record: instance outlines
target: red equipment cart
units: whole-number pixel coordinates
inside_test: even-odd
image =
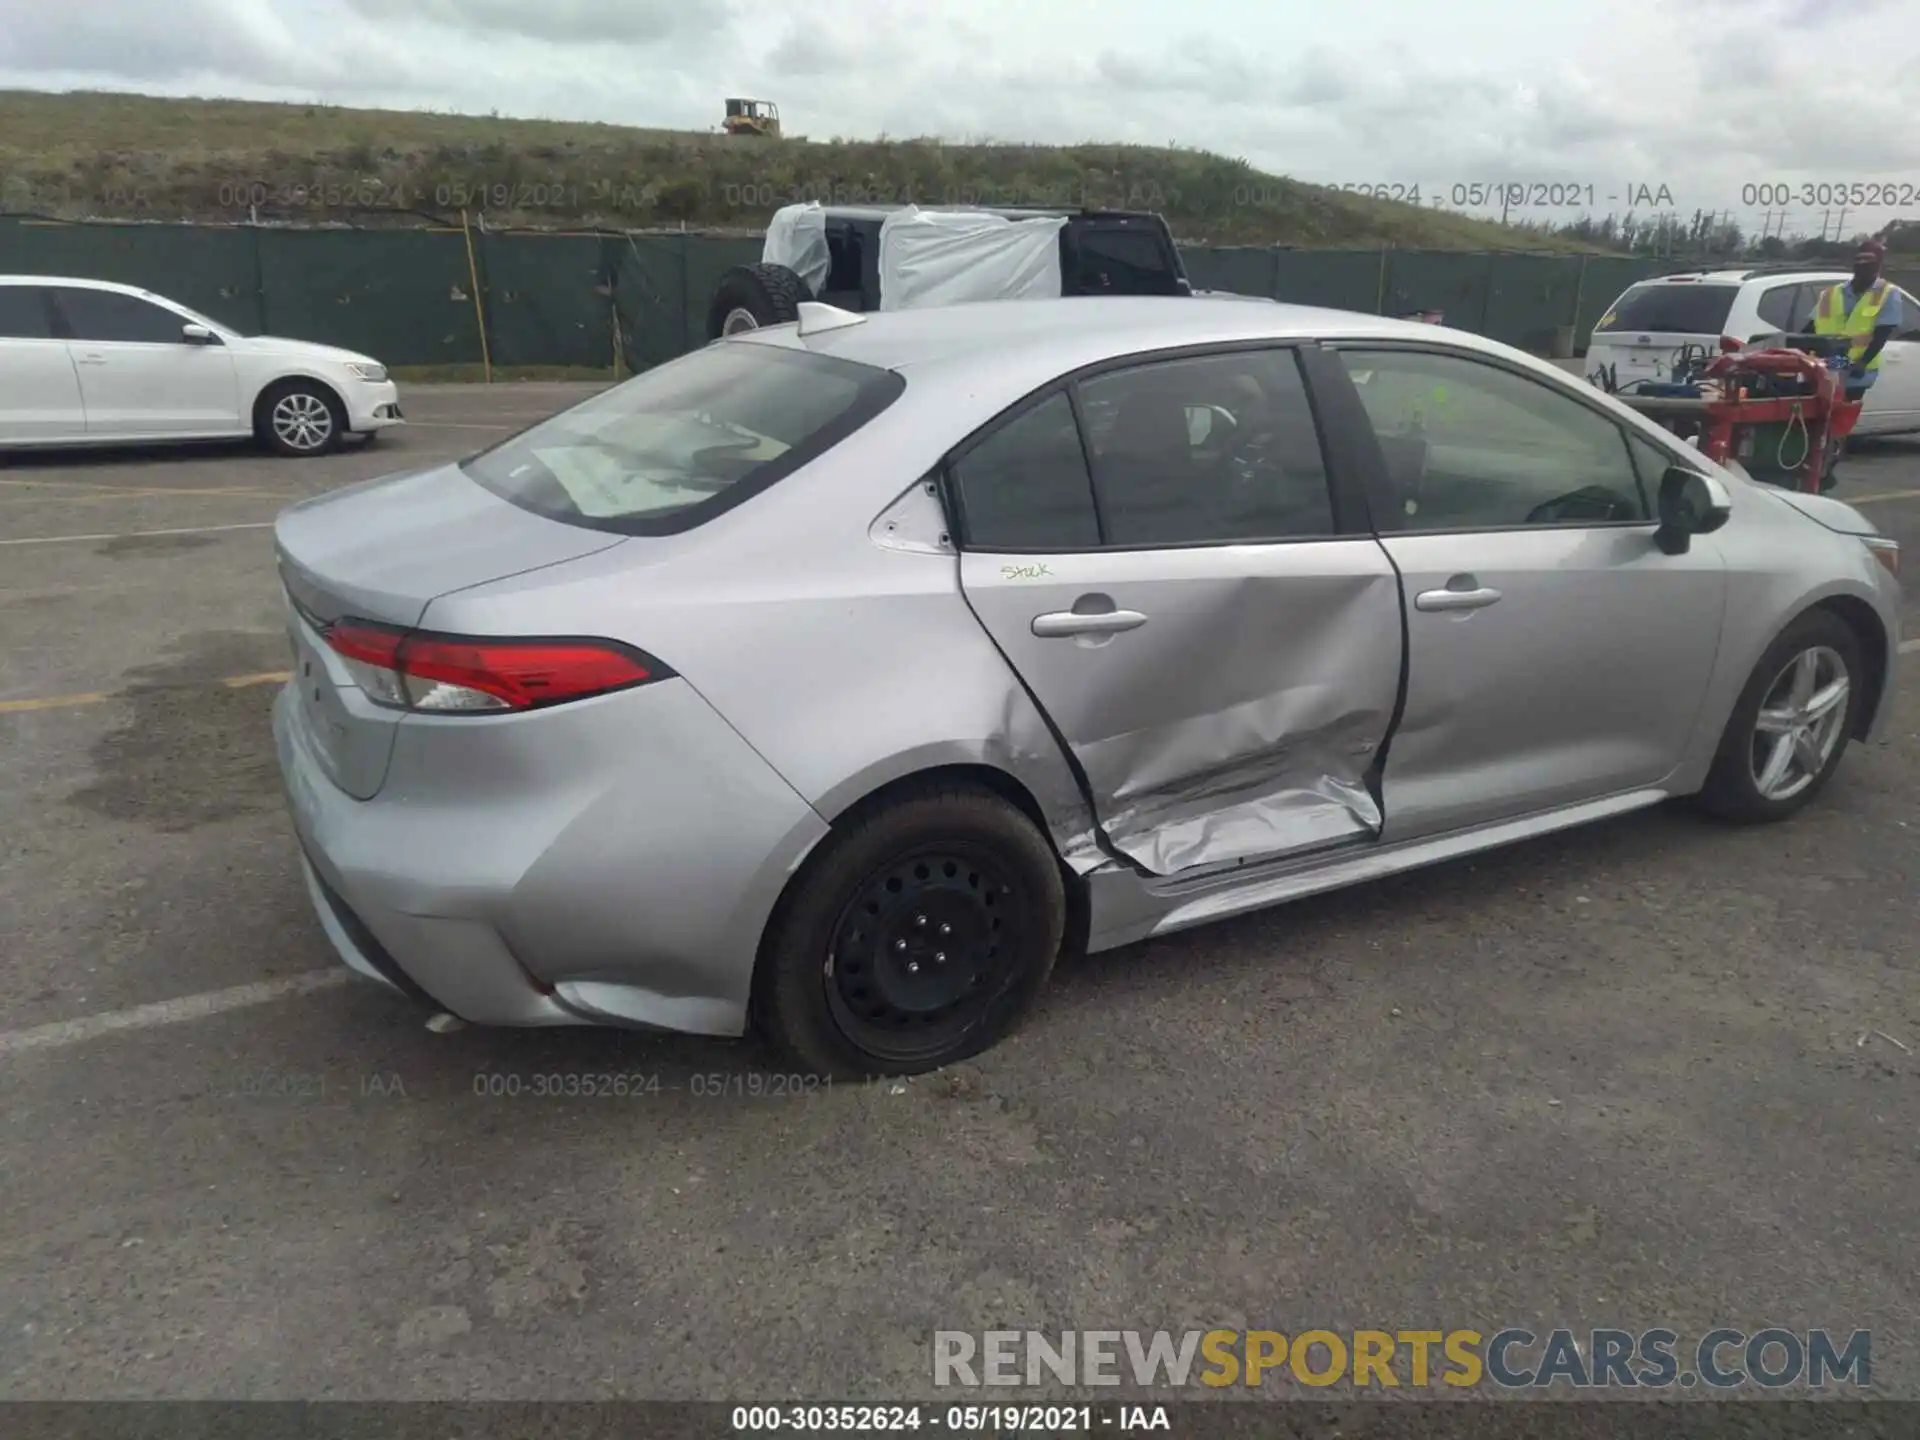
[[[1801,491],[1817,492],[1845,437],[1855,428],[1862,402],[1845,398],[1843,371],[1821,358],[1797,350],[1774,348],[1724,354],[1707,363],[1702,380],[1718,386],[1719,396],[1706,398],[1700,442],[1701,451],[1720,464],[1736,457],[1736,431],[1770,423],[1803,427],[1805,432],[1804,460],[1795,469]],[[1752,395],[1751,391],[1793,389],[1797,381],[1806,393]]]
[[[1741,462],[1756,472],[1770,472],[1795,489],[1818,492],[1845,439],[1858,421],[1862,402],[1845,398],[1843,360],[1829,360],[1797,349],[1770,348],[1727,352],[1710,359],[1700,371],[1697,392],[1686,396],[1622,394],[1617,398],[1694,442],[1708,457],[1720,463]],[[1762,426],[1782,432],[1772,460],[1779,463],[1790,449],[1799,453],[1795,462],[1767,464],[1755,437]],[[1803,444],[1792,444],[1793,430],[1801,430]]]

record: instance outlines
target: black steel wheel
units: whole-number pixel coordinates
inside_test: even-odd
[[[1050,845],[1022,813],[994,795],[970,790],[944,789],[906,796],[851,823],[830,841],[796,880],[770,928],[755,981],[756,1026],[790,1059],[811,1072],[843,1076],[920,1073],[986,1049],[1009,1031],[1043,986],[1061,943],[1065,911],[1063,881]]]

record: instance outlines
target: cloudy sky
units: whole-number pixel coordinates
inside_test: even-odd
[[[1589,186],[1603,214],[1646,186],[1683,209],[1729,210],[1756,227],[1771,185],[1786,186],[1788,230],[1817,231],[1831,202],[1801,186],[1891,185],[1909,197],[1898,213],[1920,216],[1920,0],[1455,0],[1443,5],[1403,0],[884,0],[875,3],[787,5],[768,0],[0,0],[0,87],[90,88],[460,110],[689,128],[712,127],[726,94],[776,99],[790,132],[813,137],[940,134],[955,139],[1172,142],[1235,154],[1272,171],[1326,183],[1420,185],[1426,201],[1479,181]],[[1850,210],[1847,230],[1890,212]]]

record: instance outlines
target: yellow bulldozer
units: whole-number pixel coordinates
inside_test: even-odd
[[[778,139],[782,135],[778,106],[766,101],[740,98],[730,98],[725,101],[724,131],[731,135],[750,135]]]

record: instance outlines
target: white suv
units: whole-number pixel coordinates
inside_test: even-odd
[[[1584,367],[1588,380],[1607,389],[1625,390],[1638,381],[1666,381],[1690,345],[1711,356],[1719,353],[1723,336],[1746,344],[1764,336],[1809,332],[1814,304],[1823,291],[1850,278],[1850,271],[1775,266],[1669,275],[1634,284],[1611,305],[1593,332]],[[1902,297],[1902,328],[1887,344],[1878,381],[1867,391],[1855,434],[1887,434],[1920,430],[1920,300],[1896,285]]]
[[[366,434],[403,423],[396,388],[383,366],[371,357],[321,344],[266,336],[245,336],[183,305],[135,287],[88,279],[0,275],[0,448],[116,444],[252,436],[279,454],[303,456],[327,453],[347,434]]]

